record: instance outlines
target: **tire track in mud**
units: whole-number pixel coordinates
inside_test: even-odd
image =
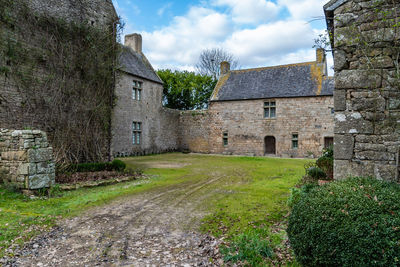
[[[213,265],[208,263],[209,255],[203,256],[204,252],[198,249],[207,237],[179,228],[180,223],[188,223],[192,219],[198,217],[203,214],[196,214],[194,205],[200,204],[196,194],[227,176],[221,174],[214,178],[192,182],[188,181],[162,188],[158,188],[132,196],[100,208],[96,208],[90,211],[84,216],[78,217],[64,221],[60,225],[63,230],[59,236],[51,237],[35,251],[17,259],[12,266],[111,266],[146,266],[150,265],[159,266],[166,264],[174,264],[179,267],[187,264],[194,266],[200,265],[204,266]],[[218,244],[213,241],[214,247]]]

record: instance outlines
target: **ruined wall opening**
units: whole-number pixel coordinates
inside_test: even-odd
[[[276,154],[276,140],[274,136],[266,136],[264,140],[265,140],[265,155],[270,154]]]

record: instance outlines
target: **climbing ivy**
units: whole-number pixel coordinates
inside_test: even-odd
[[[119,47],[116,41],[123,26],[117,19],[107,27],[100,28],[90,25],[82,18],[82,22],[71,21],[32,11],[25,1],[0,0],[0,113],[8,114],[8,118],[0,117],[0,123],[10,128],[39,128],[46,131],[54,148],[57,162],[76,162],[97,161],[107,156],[110,144],[111,113],[114,95],[115,73],[117,66],[117,58]],[[83,5],[80,1],[74,1],[78,5]]]

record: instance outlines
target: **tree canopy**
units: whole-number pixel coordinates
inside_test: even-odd
[[[203,109],[208,107],[208,102],[210,98],[217,81],[214,77],[206,75],[202,75],[186,71],[173,71],[169,69],[158,70],[157,73],[164,83],[163,98],[163,103],[165,107],[182,110],[186,110]]]

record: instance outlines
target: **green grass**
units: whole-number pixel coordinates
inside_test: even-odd
[[[245,233],[254,239],[264,243],[267,238],[272,247],[278,246],[282,239],[280,234],[271,234],[269,227],[282,220],[289,211],[286,203],[290,190],[298,181],[304,173],[303,165],[308,161],[299,159],[289,159],[254,157],[217,156],[171,153],[167,154],[122,159],[130,169],[142,169],[144,174],[152,177],[148,182],[138,185],[136,181],[109,186],[78,190],[69,192],[62,192],[60,197],[47,199],[40,199],[32,200],[19,194],[7,191],[4,187],[0,187],[0,257],[4,255],[6,248],[13,244],[21,244],[39,232],[54,225],[56,221],[64,217],[74,216],[92,207],[105,204],[115,199],[150,190],[164,190],[169,187],[191,185],[208,181],[214,182],[206,185],[189,196],[194,199],[198,199],[198,209],[208,214],[202,221],[201,230],[216,236],[224,236],[234,244],[235,240],[242,244],[246,237],[238,238],[241,234]],[[201,199],[205,194],[207,198]]]

